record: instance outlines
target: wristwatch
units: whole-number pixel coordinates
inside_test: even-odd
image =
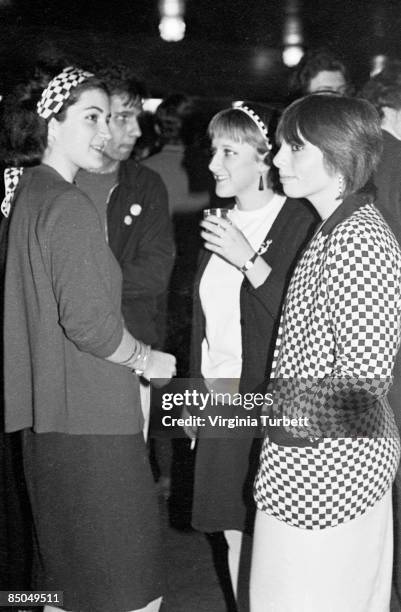
[[[246,273],[254,264],[258,256],[258,252],[255,252],[250,259],[247,260],[239,269],[241,272]]]

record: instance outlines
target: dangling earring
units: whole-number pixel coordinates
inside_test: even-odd
[[[341,175],[339,175],[338,178],[338,198],[336,199],[342,199],[344,194],[344,177]]]
[[[260,177],[258,189],[259,191],[263,191],[264,190],[264,186],[263,177],[261,174]]]

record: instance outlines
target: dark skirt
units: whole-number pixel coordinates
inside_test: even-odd
[[[139,609],[163,594],[163,575],[160,528],[156,495],[142,433],[135,435],[70,435],[55,433],[37,434],[25,429],[23,439],[24,465],[34,524],[34,538],[33,589],[43,591],[56,590],[64,592],[63,608],[77,612],[118,612]]]
[[[255,506],[253,498],[253,484],[258,465],[261,446],[263,440],[252,436],[253,432],[244,428],[226,429],[220,432],[220,437],[216,437],[216,431],[207,426],[199,428],[198,432],[199,436],[196,453],[192,516],[192,526],[197,530],[207,533],[234,529],[252,534],[255,511]],[[231,412],[231,416],[235,416],[236,412],[235,406]]]
[[[32,543],[30,506],[26,489],[23,467],[21,443],[21,431],[11,433],[0,433],[0,590],[29,590],[30,582],[32,555]]]

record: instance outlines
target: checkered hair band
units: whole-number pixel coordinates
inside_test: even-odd
[[[64,103],[69,97],[72,89],[94,75],[89,72],[71,66],[64,69],[62,72],[52,79],[42,93],[41,97],[37,105],[37,111],[40,117],[46,119],[58,113],[62,107]]]
[[[5,169],[4,174],[5,196],[3,200],[0,208],[2,213],[5,217],[8,217],[10,212],[11,204],[13,197],[19,182],[20,177],[23,172],[23,167],[10,167]]]
[[[69,97],[72,89],[94,75],[91,73],[71,66],[64,69],[62,72],[52,79],[42,93],[41,97],[37,105],[37,114],[45,120],[58,113],[62,107],[64,103]],[[0,209],[5,218],[9,216],[12,201],[23,171],[23,167],[11,167],[5,169],[4,174],[5,196],[1,204]]]
[[[267,146],[268,150],[272,150],[272,145],[270,141],[267,128],[265,124],[255,111],[250,108],[242,103],[243,102],[233,103],[233,107],[235,110],[239,110],[243,112],[252,120],[259,130],[265,141]]]

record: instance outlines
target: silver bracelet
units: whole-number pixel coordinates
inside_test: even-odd
[[[143,376],[145,369],[146,371],[147,364],[151,351],[151,346],[145,344],[141,342],[141,350],[134,362],[132,370],[139,376]]]
[[[132,354],[126,359],[120,362],[119,361],[119,365],[123,365],[129,367],[130,367],[132,362],[136,360],[142,349],[142,343],[134,338],[135,344],[135,348]]]

